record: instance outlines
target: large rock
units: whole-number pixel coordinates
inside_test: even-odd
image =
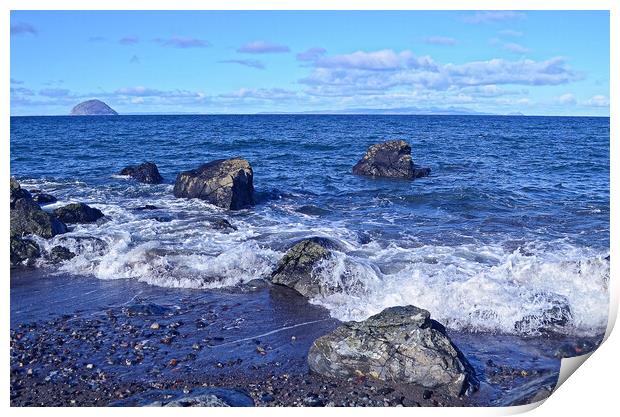
[[[331,284],[322,279],[317,270],[317,266],[323,261],[330,257],[332,250],[337,248],[336,244],[328,239],[320,237],[312,237],[299,242],[290,248],[279,262],[277,268],[272,274],[271,279],[273,283],[287,286],[294,289],[304,296],[310,298],[319,295],[328,295],[338,291],[338,287]]]
[[[253,172],[249,162],[241,158],[235,158],[226,160],[216,160],[203,165],[194,170],[183,172],[178,175],[173,190],[175,197],[198,198],[220,207],[233,210],[245,208],[254,204]]]
[[[10,220],[10,238],[20,238],[24,236],[33,234],[45,238],[49,238],[67,231],[66,225],[55,216],[48,213],[41,209],[28,192],[22,189],[16,181],[11,180],[11,197]]]
[[[426,176],[430,174],[430,168],[423,168],[415,166],[412,160],[411,153],[411,146],[406,142],[402,140],[395,140],[383,143],[371,145],[364,156],[353,168],[353,173],[357,175],[362,175],[376,177],[385,177],[394,178],[413,179]]]
[[[253,400],[246,391],[239,389],[235,389],[212,387],[198,387],[191,390],[191,392],[176,390],[152,390],[143,392],[121,400],[110,403],[109,406],[118,407],[132,407],[139,406],[162,407],[252,407],[255,405]]]
[[[72,203],[56,209],[53,212],[60,220],[66,223],[93,223],[104,216],[102,212],[83,203]]]
[[[71,110],[70,115],[78,116],[101,115],[105,116],[110,115],[117,115],[119,114],[105,103],[97,99],[93,99],[82,102],[78,104]]]
[[[57,201],[56,197],[50,194],[44,193],[35,193],[33,197],[32,197],[35,202],[40,205],[44,205],[54,203]]]
[[[10,262],[11,266],[24,265],[22,264],[30,265],[36,258],[40,257],[40,250],[37,244],[31,240],[27,239],[23,239],[16,237],[10,237]]]
[[[413,306],[389,308],[363,322],[348,322],[339,327],[331,333],[316,340],[310,348],[308,361],[311,371],[333,378],[346,378],[360,376],[398,383],[409,383],[435,389],[442,389],[454,396],[470,393],[479,386],[472,367],[463,355],[446,335],[443,326],[430,318],[429,312]]]
[[[153,184],[157,184],[162,183],[163,179],[159,172],[157,167],[155,163],[150,162],[146,162],[139,165],[133,166],[128,166],[122,169],[119,174],[132,177],[134,179],[139,182]]]

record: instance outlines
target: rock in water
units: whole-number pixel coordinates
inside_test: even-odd
[[[309,366],[312,371],[325,376],[336,378],[346,378],[360,376],[399,383],[411,383],[434,389],[445,389],[447,393],[457,396],[469,393],[477,389],[478,383],[473,369],[467,360],[446,335],[442,325],[431,319],[428,311],[412,306],[389,308],[361,322],[348,322],[339,327],[331,333],[315,340],[309,351],[308,360]]]
[[[253,169],[247,160],[240,158],[234,158],[225,160],[216,160],[203,165],[194,170],[183,172],[177,176],[173,192],[175,197],[198,198],[220,207],[232,210],[242,209],[254,205]]]
[[[49,238],[67,231],[66,225],[55,216],[48,213],[41,209],[37,203],[32,198],[29,192],[21,188],[17,180],[11,179],[10,186],[11,193],[10,216],[10,238],[19,238],[32,234],[40,236],[44,238]]]
[[[104,216],[102,212],[83,203],[72,203],[56,209],[53,212],[60,220],[66,223],[92,223]]]
[[[34,260],[40,256],[40,251],[38,245],[34,242],[28,239],[23,239],[15,237],[11,237],[10,242],[10,262],[11,266],[14,266],[22,264],[31,264]]]
[[[289,249],[279,263],[271,278],[273,283],[287,286],[294,289],[304,296],[310,298],[320,294],[327,295],[336,292],[337,288],[331,286],[314,273],[318,264],[329,257],[332,249],[336,249],[336,244],[328,239],[320,237],[313,237],[311,238],[302,240]]]
[[[157,167],[155,163],[150,162],[146,162],[136,166],[128,166],[120,171],[119,175],[124,175],[129,176],[139,182],[153,184],[157,184],[162,183],[163,179],[159,172]]]
[[[353,173],[357,175],[362,175],[376,177],[382,177],[412,179],[423,177],[430,174],[430,168],[423,168],[415,166],[412,160],[411,153],[411,146],[406,142],[402,140],[396,140],[383,143],[371,145],[364,156],[353,168]]]
[[[53,195],[45,193],[37,193],[32,197],[35,202],[40,205],[50,204],[56,202],[57,200]]]
[[[73,258],[77,255],[65,247],[59,245],[54,247],[50,250],[49,257],[51,262],[55,263],[59,263]]]
[[[118,113],[103,102],[97,99],[93,99],[79,103],[71,110],[70,115],[81,116],[100,115],[104,116],[109,115],[118,115]]]

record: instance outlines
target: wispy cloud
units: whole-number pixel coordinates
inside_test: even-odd
[[[37,35],[38,32],[34,26],[28,23],[22,22],[20,22],[10,26],[10,34],[13,35]]]
[[[290,48],[287,46],[269,42],[260,40],[258,40],[246,44],[237,49],[237,52],[244,53],[260,54],[269,53],[285,53],[290,52]]]
[[[210,42],[206,40],[197,38],[180,36],[174,36],[167,39],[157,38],[153,41],[160,43],[162,46],[169,47],[185,49],[188,48],[203,48],[211,46]]]
[[[327,52],[326,49],[318,47],[312,47],[314,48],[310,48],[303,52],[301,52],[296,55],[296,59],[299,61],[314,61],[318,59],[322,56]]]
[[[44,89],[41,89],[38,94],[41,96],[54,98],[57,97],[65,97],[69,96],[71,92],[70,91],[69,89],[59,88],[48,88]]]
[[[440,36],[429,36],[424,39],[425,43],[435,45],[453,46],[457,43],[456,39],[450,37]]]
[[[463,21],[467,23],[474,24],[478,24],[498,22],[520,19],[524,18],[525,14],[521,12],[509,11],[480,11],[482,12],[477,12],[472,15],[470,15],[463,17]]]
[[[576,104],[576,99],[574,95],[570,93],[566,93],[557,97],[556,100],[559,104],[564,105],[572,105]]]
[[[126,36],[118,40],[118,42],[122,45],[133,45],[139,43],[140,39],[136,36]]]
[[[263,63],[259,60],[247,59],[230,59],[228,60],[222,60],[218,62],[223,63],[229,63],[241,65],[253,68],[260,69],[264,69],[265,67]]]
[[[504,29],[506,30],[501,30],[497,33],[501,36],[508,37],[521,37],[525,34],[523,32],[509,29]]]
[[[530,52],[530,49],[519,44],[515,43],[506,43],[501,47],[506,50],[510,52],[520,54],[524,54]]]
[[[596,107],[608,107],[610,104],[609,97],[604,95],[594,95],[583,103],[587,106]]]
[[[266,89],[262,88],[258,89],[252,88],[242,88],[231,93],[222,94],[218,97],[227,98],[246,99],[269,100],[277,100],[290,99],[295,97],[299,94],[295,91],[279,88],[274,88]]]
[[[10,84],[17,85],[17,84],[21,84],[25,83],[23,81],[12,78],[10,78]]]
[[[138,56],[134,54],[131,58],[129,62],[132,64],[139,64],[140,62],[140,60]]]

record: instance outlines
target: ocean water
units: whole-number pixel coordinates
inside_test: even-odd
[[[339,241],[343,247],[313,272],[323,280],[346,283],[344,293],[312,299],[340,320],[363,319],[389,306],[411,304],[430,310],[433,317],[456,331],[536,334],[536,318],[557,304],[569,307],[573,317],[563,331],[574,336],[600,333],[607,323],[609,267],[609,118],[454,116],[369,116],[233,115],[221,116],[16,117],[11,118],[11,173],[28,189],[36,188],[55,195],[60,201],[45,210],[79,200],[102,210],[106,216],[104,224],[78,225],[69,233],[40,243],[45,249],[61,243],[79,255],[61,265],[49,266],[49,274],[96,277],[103,280],[134,279],[155,286],[209,290],[234,286],[259,278],[268,278],[289,245],[306,236],[325,236]],[[227,212],[198,200],[176,199],[171,193],[176,174],[211,160],[235,156],[247,158],[253,166],[257,205],[249,210]],[[430,177],[410,181],[354,177],[350,169],[372,143],[399,138],[410,142],[415,163],[433,169]],[[140,184],[114,174],[125,166],[149,160],[157,163],[166,183],[159,185]],[[210,223],[221,216],[237,227],[236,231],[215,230]],[[514,325],[529,316],[532,328]],[[135,210],[147,204],[155,205],[157,210]]]

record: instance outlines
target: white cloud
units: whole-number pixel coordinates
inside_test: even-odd
[[[610,104],[609,97],[604,95],[594,95],[588,100],[584,102],[585,105],[593,107],[608,107]]]
[[[510,20],[521,19],[525,17],[525,14],[521,12],[509,11],[480,11],[482,12],[477,12],[472,15],[465,16],[463,19],[464,22],[473,24],[477,24],[498,22]]]
[[[507,43],[503,44],[503,49],[504,49],[511,52],[519,54],[524,54],[530,52],[530,49],[516,43]]]
[[[261,40],[257,40],[246,44],[237,49],[237,52],[244,53],[258,54],[271,53],[286,53],[291,51],[288,46],[273,43]]]
[[[576,100],[574,95],[570,93],[566,93],[557,97],[556,100],[559,104],[566,105],[572,105],[576,104]]]

